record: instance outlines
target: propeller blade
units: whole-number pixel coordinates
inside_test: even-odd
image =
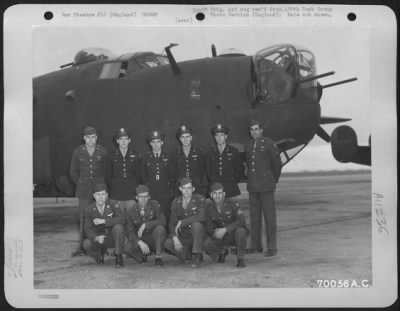
[[[316,133],[320,138],[329,143],[330,141],[330,137],[328,133],[321,127],[319,126],[317,129]]]
[[[211,47],[212,52],[212,56],[215,57],[217,56],[216,48],[214,44],[212,44]]]
[[[326,124],[337,123],[349,121],[352,119],[348,118],[344,118],[332,117],[327,117],[321,116],[320,119],[320,124]]]

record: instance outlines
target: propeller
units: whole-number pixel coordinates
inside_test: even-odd
[[[337,123],[349,121],[352,119],[348,118],[344,118],[332,117],[327,117],[321,116],[320,119],[320,124],[326,124]]]
[[[212,52],[212,56],[215,57],[217,56],[216,48],[214,44],[212,44],[211,47]]]
[[[328,133],[320,126],[317,129],[316,134],[322,139],[328,143],[330,142],[330,137]]]

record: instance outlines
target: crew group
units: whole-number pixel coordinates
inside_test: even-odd
[[[80,244],[73,256],[85,253],[93,257],[99,264],[104,263],[104,254],[109,247],[114,248],[116,268],[124,265],[122,254],[130,256],[139,262],[146,262],[148,256],[155,252],[155,264],[163,267],[162,252],[177,256],[181,261],[190,262],[194,268],[202,265],[204,252],[217,262],[225,262],[229,246],[237,256],[237,267],[245,267],[244,253],[263,252],[261,241],[261,214],[263,214],[266,228],[267,249],[263,254],[268,257],[276,255],[276,219],[274,193],[281,171],[281,163],[278,149],[269,138],[263,136],[261,123],[253,119],[248,127],[252,139],[244,146],[247,170],[247,189],[249,193],[251,247],[245,250],[248,231],[240,205],[231,198],[241,194],[237,182],[245,178],[243,161],[238,150],[227,143],[229,128],[220,124],[210,129],[216,143],[206,152],[192,144],[192,130],[186,125],[180,126],[176,134],[181,146],[172,155],[163,151],[164,135],[158,131],[152,131],[146,139],[151,151],[141,156],[131,147],[131,134],[122,127],[115,135],[117,146],[115,152],[107,153],[106,149],[97,143],[97,131],[92,127],[86,127],[83,132],[84,143],[73,151],[69,174],[76,185],[76,196],[79,200]],[[209,195],[211,200],[204,199]]]

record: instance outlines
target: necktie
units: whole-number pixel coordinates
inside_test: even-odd
[[[183,208],[186,209],[188,205],[189,201],[185,199],[183,201]]]

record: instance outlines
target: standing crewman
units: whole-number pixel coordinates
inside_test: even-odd
[[[207,191],[207,183],[205,171],[205,159],[204,152],[198,147],[192,144],[193,137],[192,134],[192,129],[185,125],[181,125],[178,130],[176,136],[180,143],[180,144],[174,156],[176,184],[175,189],[175,195],[176,197],[180,195],[179,188],[179,182],[183,177],[188,177],[192,180],[195,193],[205,196]]]
[[[114,152],[108,154],[106,164],[106,181],[110,191],[110,199],[116,203],[124,214],[125,214],[127,210],[131,209],[135,203],[135,190],[140,182],[140,161],[139,156],[131,146],[131,134],[124,128],[120,128],[115,135],[115,139],[118,146]]]
[[[239,203],[235,202],[230,199],[225,199],[225,193],[222,184],[218,183],[214,183],[211,187],[210,194],[212,201],[206,206],[206,229],[209,236],[205,239],[204,246],[205,250],[213,260],[223,264],[228,253],[228,246],[233,246],[237,247],[237,267],[240,268],[246,267],[244,257],[248,231],[245,222],[245,218],[242,211],[241,211]]]
[[[155,253],[155,264],[158,268],[163,266],[162,256],[164,247],[164,242],[166,238],[166,224],[165,217],[161,210],[160,204],[154,200],[150,200],[149,190],[146,185],[139,185],[136,189],[137,204],[127,212],[126,217],[128,242],[126,248],[126,253],[131,256],[137,261],[139,257],[139,262],[147,262],[147,258],[153,250]]]
[[[93,194],[95,201],[85,208],[85,223],[84,227],[86,238],[83,243],[83,246],[87,254],[94,258],[98,264],[104,264],[104,253],[107,252],[107,248],[114,248],[114,252],[116,257],[115,264],[116,269],[124,266],[122,254],[125,237],[123,224],[124,222],[124,217],[118,206],[108,200],[108,194],[106,185],[103,182],[94,186]]]
[[[263,213],[266,231],[267,251],[264,252],[264,256],[268,257],[275,256],[277,252],[276,234],[277,230],[275,203],[274,195],[277,183],[279,179],[281,171],[281,163],[279,151],[271,139],[263,136],[263,130],[260,122],[252,119],[249,129],[252,140],[245,144],[245,152],[247,168],[247,189],[249,193],[250,213],[250,228],[251,246],[248,252],[252,253],[257,252],[262,252],[261,227],[262,229],[261,213]]]
[[[237,183],[245,178],[244,173],[244,166],[239,151],[234,147],[228,144],[227,143],[229,128],[221,124],[218,124],[210,130],[215,140],[215,144],[210,148],[206,154],[206,169],[208,178],[211,184],[218,182],[222,184],[224,188],[224,192],[226,193],[226,198],[230,198],[240,194],[240,190]]]
[[[93,200],[93,191],[95,183],[105,183],[105,166],[107,151],[106,149],[97,143],[97,133],[95,128],[89,126],[84,128],[83,133],[83,137],[85,144],[81,145],[74,149],[70,166],[70,176],[76,186],[75,195],[78,199],[79,215],[79,247],[73,252],[72,256],[78,256],[84,254],[83,245],[84,232],[83,228],[84,224],[84,210]]]
[[[160,133],[160,131],[155,130],[149,134],[146,140],[152,150],[144,155],[141,162],[141,177],[144,184],[148,185],[152,199],[159,202],[163,213],[165,215],[167,223],[168,223],[170,211],[170,206],[173,196],[173,184],[174,178],[173,165],[170,155],[163,151],[164,138],[164,134]]]
[[[204,225],[205,217],[205,199],[202,195],[192,194],[195,190],[190,179],[186,177],[181,179],[179,188],[183,196],[174,199],[171,205],[171,215],[169,223],[169,238],[166,239],[165,244],[165,249],[176,256],[183,261],[192,259],[192,267],[195,268],[199,267],[203,261],[203,244],[206,233]]]

